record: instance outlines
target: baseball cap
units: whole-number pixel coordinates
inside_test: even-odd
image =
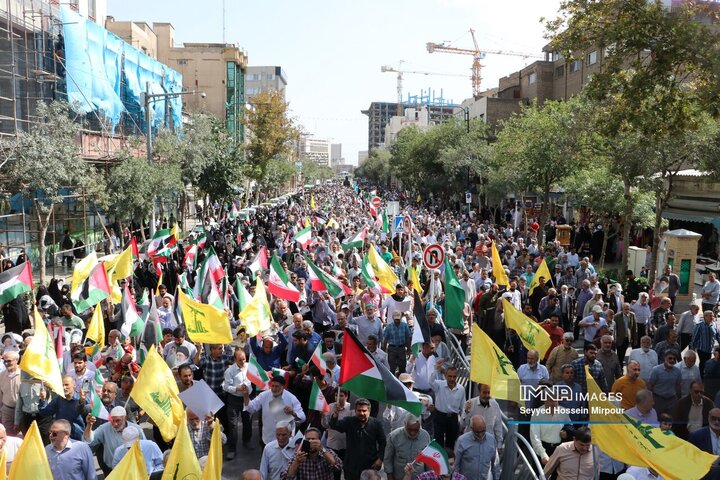
[[[592,312],[602,313],[602,307],[599,305],[594,305],[592,308]]]
[[[398,380],[402,383],[414,383],[414,381],[411,374],[407,373],[403,373],[399,375]]]

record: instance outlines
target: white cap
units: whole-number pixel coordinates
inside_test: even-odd
[[[130,447],[135,441],[139,436],[139,430],[133,426],[129,425],[123,430],[122,435],[121,434],[125,446]]]
[[[124,407],[120,406],[115,406],[110,412],[110,416],[113,417],[120,417],[127,416],[127,413]]]
[[[594,305],[592,308],[592,312],[602,313],[602,307],[599,305]]]

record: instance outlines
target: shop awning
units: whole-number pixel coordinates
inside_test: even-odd
[[[679,220],[698,223],[707,223],[712,224],[715,228],[720,230],[720,216],[714,216],[706,212],[701,212],[683,209],[671,208],[663,211],[661,217],[668,219]]]

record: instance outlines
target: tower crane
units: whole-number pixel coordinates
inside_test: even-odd
[[[402,67],[403,60],[400,60],[398,68],[388,65],[381,66],[381,72],[393,72],[397,73],[397,88],[398,100],[397,115],[402,116],[402,107],[403,101],[402,88],[403,74],[437,75],[442,76],[467,77],[467,75],[461,74],[456,74],[440,72],[431,72],[408,70],[403,70]]]
[[[505,50],[481,50],[476,39],[474,29],[469,30],[472,37],[474,48],[468,49],[452,47],[445,43],[439,44],[437,43],[427,42],[426,47],[429,53],[440,52],[469,55],[473,55],[472,73],[471,77],[473,90],[473,96],[477,98],[481,92],[480,88],[481,84],[481,72],[482,66],[480,62],[488,54],[506,55],[540,59],[544,58],[542,55]]]

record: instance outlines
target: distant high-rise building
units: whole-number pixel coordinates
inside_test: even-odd
[[[283,99],[287,83],[287,77],[281,66],[248,66],[245,78],[245,91],[248,102],[250,102],[254,96],[263,91],[278,91],[283,93]]]
[[[368,151],[358,151],[358,164],[357,162],[358,167],[362,166],[363,163],[368,159],[369,155]]]
[[[369,108],[360,112],[368,116],[369,120],[368,127],[368,153],[374,149],[383,147],[385,139],[385,127],[393,116],[397,113],[398,104],[387,102],[372,102]]]
[[[338,165],[344,164],[344,159],[342,155],[342,143],[331,144],[331,165],[335,166]]]
[[[329,140],[310,136],[302,137],[299,143],[299,157],[314,160],[318,165],[330,167],[332,166],[331,155],[331,144]]]

